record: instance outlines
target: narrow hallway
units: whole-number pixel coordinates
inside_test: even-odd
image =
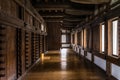
[[[35,65],[25,76],[23,80],[105,80],[106,78],[106,74],[100,69],[94,65],[89,62],[77,57],[76,56],[73,51],[69,49],[70,50],[66,49],[61,49],[60,53],[59,51],[49,51],[46,55],[45,53],[44,60],[41,60],[37,63]]]
[[[0,0],[0,80],[120,80],[120,0]]]

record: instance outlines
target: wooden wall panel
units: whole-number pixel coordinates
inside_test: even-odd
[[[11,15],[17,17],[17,11],[16,13],[17,8],[16,10],[17,6],[16,8],[17,5],[13,0],[9,3],[11,3],[11,10],[10,8],[11,12]]]
[[[101,41],[99,41],[100,39],[99,35],[100,37],[99,32],[99,26],[97,26],[93,28],[93,43],[94,41],[93,46],[93,50],[98,51],[100,50],[99,42]]]
[[[28,12],[25,11],[24,15],[25,15],[24,19],[27,25],[28,23],[29,25],[29,20],[30,14],[29,16]]]
[[[45,33],[47,32],[43,31],[42,35],[41,34],[40,30],[41,31],[38,27],[39,26],[41,26],[37,24],[43,24],[44,26],[44,21],[40,15],[34,9],[31,5],[30,2],[30,0],[0,0],[0,80],[16,80],[22,76],[32,65],[33,64],[39,59],[40,53],[41,51],[42,53],[43,46],[44,48],[43,43],[45,46],[45,43],[39,35],[43,36],[47,34]],[[33,24],[33,17],[35,22],[33,27]],[[27,35],[26,33],[27,31]],[[25,5],[26,4],[28,5]],[[34,35],[31,35],[32,34]]]
[[[22,50],[22,36],[21,31],[22,33],[21,29],[18,29],[17,27],[16,32],[16,67],[17,65],[16,70],[16,74],[17,76],[15,77],[19,78],[22,74],[22,62],[21,58]]]
[[[4,25],[0,25],[0,80],[6,80],[6,63],[7,65],[6,60],[6,55],[7,57],[6,51],[7,53],[6,47],[7,43],[6,45],[7,41],[6,43],[6,27]]]
[[[39,35],[37,34],[35,34],[35,61],[38,60],[39,56],[39,52],[40,54],[39,49]]]
[[[11,10],[10,12],[11,7],[10,0],[9,1],[7,0],[2,0],[1,3],[1,10],[9,14],[10,14]]]
[[[31,62],[33,64],[35,60],[34,61],[35,57],[35,44],[34,35],[35,37],[34,33],[31,33],[31,59],[32,57]]]
[[[59,50],[61,46],[61,33],[60,28],[61,24],[58,22],[49,22],[47,23],[48,31],[47,41],[48,45],[48,50]]]
[[[31,63],[31,33],[28,31],[26,31],[25,34],[25,68],[26,70],[30,67]]]
[[[26,0],[17,0],[19,1],[23,4],[25,4]]]
[[[42,40],[42,36],[40,34],[40,53],[44,52],[42,50],[43,47],[41,46],[43,45]]]
[[[22,75],[25,71],[25,30],[23,30],[21,31],[22,39],[22,51],[21,55],[22,61]]]
[[[6,35],[7,44],[6,48],[7,54],[6,52],[7,58],[7,62],[6,60],[7,64],[6,63],[7,67],[6,69],[7,71],[6,77],[7,75],[7,80],[14,80],[16,77],[16,45],[15,43],[16,39],[15,37],[16,33],[15,29],[16,31],[16,29],[8,26],[6,32],[7,32]]]
[[[44,53],[46,50],[46,36],[44,36]]]

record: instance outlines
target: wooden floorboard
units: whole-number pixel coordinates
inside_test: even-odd
[[[52,53],[45,54],[43,62],[41,59],[37,64],[36,62],[35,66],[21,79],[24,80],[106,80],[106,76],[105,72],[100,69],[94,65],[89,62],[84,60],[84,59],[76,57],[75,53],[71,50],[63,49],[64,50],[60,50],[63,52],[56,51],[59,53],[53,52],[54,53],[50,52]]]

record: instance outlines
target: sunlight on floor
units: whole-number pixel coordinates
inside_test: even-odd
[[[61,49],[61,61],[66,61],[67,59],[66,60],[67,54],[67,49]]]
[[[61,49],[61,68],[62,70],[66,70],[67,62],[67,49]]]

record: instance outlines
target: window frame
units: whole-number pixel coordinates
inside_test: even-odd
[[[112,56],[118,57],[119,55],[119,50],[118,52],[119,45],[119,41],[118,43],[119,39],[118,36],[119,38],[118,34],[118,30],[119,18],[114,18],[116,19],[112,19],[111,22],[112,34],[111,32],[112,36],[111,39],[112,37]],[[116,55],[114,54],[113,53],[113,22],[116,21],[117,21],[117,34],[116,32],[117,36],[117,42],[116,40],[117,44],[116,42],[117,49],[116,47],[117,51],[116,49],[117,53]]]

